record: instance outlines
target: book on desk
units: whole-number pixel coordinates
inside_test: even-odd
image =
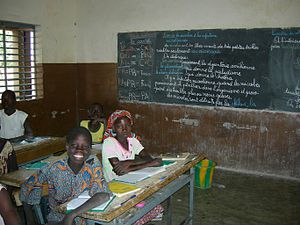
[[[108,186],[109,188],[113,193],[115,195],[118,197],[120,197],[134,193],[142,189],[134,185],[122,182],[114,181],[112,181],[108,183]]]
[[[71,200],[67,205],[67,213],[71,212],[72,210],[77,208],[83,204],[91,198],[88,193],[88,191],[84,191],[86,192],[81,193],[78,197]],[[115,197],[115,195],[112,195],[109,200],[90,210],[89,211],[101,212],[105,211],[105,210],[108,206],[113,200]]]
[[[124,175],[116,177],[115,180],[127,183],[134,184],[138,182],[143,180],[160,173],[166,171],[166,167],[167,167],[176,163],[177,162],[173,161],[167,160],[169,161],[163,161],[162,166],[156,167],[146,167],[142,169],[130,172]]]
[[[25,167],[26,169],[30,169],[35,170],[41,169],[45,166],[49,165],[49,162],[37,161],[38,162],[30,163],[26,164]]]

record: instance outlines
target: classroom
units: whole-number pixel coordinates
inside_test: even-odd
[[[225,29],[243,29],[296,28],[300,29],[300,0],[294,0],[174,0],[154,0],[150,1],[136,0],[84,0],[0,0],[0,21],[6,21],[36,25],[38,41],[38,63],[42,69],[42,91],[36,99],[16,102],[18,107],[28,113],[34,135],[60,137],[65,136],[68,130],[76,125],[87,116],[86,109],[92,102],[100,102],[103,106],[106,119],[115,109],[125,109],[131,112],[135,122],[134,128],[137,133],[141,134],[145,148],[154,153],[160,154],[172,152],[177,153],[183,152],[202,153],[217,164],[216,178],[224,179],[223,173],[243,174],[255,176],[255,183],[258,176],[282,180],[282,183],[291,182],[298,190],[294,196],[299,198],[300,166],[300,110],[272,110],[263,108],[253,109],[240,107],[214,106],[174,103],[155,101],[130,101],[135,98],[122,100],[119,95],[123,80],[118,80],[118,34],[136,32],[180,31],[216,29],[221,31]],[[295,81],[295,90],[299,103],[300,77],[300,55],[298,49],[297,68],[298,80]],[[285,224],[297,224],[300,220],[298,216]],[[164,89],[161,82],[157,82],[157,91]],[[236,224],[219,220],[217,224]],[[261,224],[253,221],[247,224]],[[298,210],[293,208],[290,213]],[[298,33],[298,45],[300,41]],[[279,221],[283,225],[281,217]],[[265,224],[277,224],[273,222]]]

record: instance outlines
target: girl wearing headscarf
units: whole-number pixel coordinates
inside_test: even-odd
[[[144,148],[136,136],[132,131],[133,120],[130,113],[125,110],[117,110],[109,117],[106,131],[104,135],[104,140],[102,154],[102,159],[104,170],[104,174],[105,178],[108,182],[112,180],[118,176],[123,175],[131,171],[142,169],[142,168],[152,166],[160,166],[162,161],[160,158],[152,158],[144,149]]]
[[[133,123],[131,115],[128,111],[124,110],[116,110],[109,118],[106,133],[105,131],[102,153],[102,160],[104,171],[104,176],[107,182],[111,181],[118,176],[123,175],[129,172],[152,166],[160,166],[163,161],[159,158],[152,158],[146,151],[135,135],[131,130]],[[143,224],[149,221],[154,218],[161,213],[163,209],[161,205],[158,205],[154,208],[147,214],[135,223],[135,225]]]
[[[133,120],[130,113],[128,111],[124,110],[116,110],[115,112],[111,114],[108,120],[107,127],[104,134],[103,139],[104,140],[109,137],[115,137],[116,135],[116,134],[113,130],[113,125],[116,120],[117,119],[123,117],[127,117],[130,121],[132,127],[133,123]],[[134,133],[132,132],[130,132],[129,137],[131,138],[135,138],[141,141],[141,138]]]

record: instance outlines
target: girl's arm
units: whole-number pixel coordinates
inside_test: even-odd
[[[32,138],[33,136],[32,128],[31,127],[28,119],[27,117],[24,123],[24,134],[25,138]]]
[[[0,192],[0,197],[1,201],[0,208],[0,213],[3,218],[6,225],[20,225],[22,224],[20,219],[16,211],[11,202],[8,192],[4,189],[3,188]]]
[[[141,169],[146,167],[159,166],[161,165],[162,161],[160,158],[153,158],[144,150],[143,150],[138,154],[140,155],[136,155],[135,159],[131,160],[119,161],[118,158],[109,158],[109,160],[113,168],[113,171],[118,175],[123,175],[131,171],[133,171]]]

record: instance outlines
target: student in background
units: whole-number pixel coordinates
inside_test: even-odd
[[[49,198],[50,212],[48,216],[48,225],[57,224],[71,225],[72,224],[81,225],[87,222],[83,219],[76,216],[95,207],[108,200],[111,194],[106,182],[103,177],[102,167],[97,157],[90,155],[92,142],[91,135],[87,129],[82,127],[78,127],[71,130],[66,137],[66,148],[68,155],[66,158],[60,159],[50,165],[43,168],[37,173],[32,175],[21,187],[21,194],[20,199],[25,203],[23,203],[27,218],[31,218],[32,211],[30,205],[39,204],[42,193],[42,184],[44,183],[48,184],[49,190]],[[65,203],[80,195],[83,191],[89,191],[91,199],[67,215],[59,213],[54,209],[59,205]],[[29,221],[28,224],[34,224],[34,221]]]
[[[1,102],[3,108],[0,112],[0,137],[4,139],[8,139],[12,142],[17,142],[23,140],[27,138],[32,138],[32,131],[29,124],[28,119],[28,114],[15,108],[16,102],[16,96],[14,92],[10,90],[7,90],[2,93]]]
[[[92,136],[92,142],[95,143],[102,143],[103,138],[103,134],[105,130],[106,124],[106,119],[104,118],[103,109],[102,105],[98,103],[93,103],[88,109],[88,116],[89,120],[82,120],[80,124],[80,126],[87,128],[90,132]]]
[[[128,111],[122,110],[117,110],[109,117],[108,127],[112,127],[112,131],[107,130],[108,137],[104,140],[102,154],[102,159],[104,171],[104,175],[105,179],[109,182],[117,176],[119,175],[123,175],[129,172],[147,167],[154,166],[160,166],[163,161],[159,158],[152,158],[147,152],[141,144],[136,138],[132,136],[131,127],[132,129],[133,121],[131,115]],[[163,209],[161,205],[157,205],[147,214],[134,224],[143,224],[151,220],[161,213]]]
[[[9,196],[9,194],[5,187],[1,184],[0,185],[0,225],[20,225],[22,224],[20,219],[15,208],[14,207]]]

